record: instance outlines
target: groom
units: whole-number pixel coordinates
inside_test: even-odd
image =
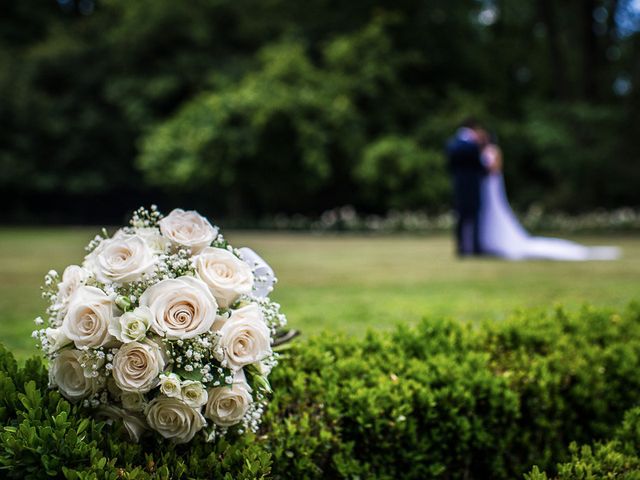
[[[484,132],[480,124],[473,117],[465,120],[455,134],[448,142],[446,148],[449,169],[452,175],[454,195],[454,205],[457,215],[456,238],[458,256],[479,255],[483,253],[480,245],[479,218],[481,203],[481,194],[480,189],[482,180],[487,171],[481,160],[481,140]]]

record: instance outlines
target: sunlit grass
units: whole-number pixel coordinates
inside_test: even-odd
[[[275,269],[280,281],[273,297],[282,304],[292,326],[305,334],[342,332],[358,335],[370,328],[389,328],[400,322],[414,323],[424,316],[448,316],[461,320],[494,319],[498,321],[520,307],[548,308],[560,303],[574,309],[584,303],[619,307],[640,296],[640,240],[632,237],[608,236],[578,239],[584,243],[617,245],[623,247],[624,259],[614,262],[568,263],[542,262],[506,262],[488,259],[459,260],[452,255],[451,239],[447,236],[386,236],[378,237],[238,232],[226,232],[226,236],[235,246],[250,246],[260,253]],[[45,305],[38,294],[43,275],[51,268],[61,271],[68,264],[81,262],[84,246],[98,229],[1,229],[0,235],[0,339],[23,359],[35,351],[30,336],[34,326],[33,318],[42,313]]]

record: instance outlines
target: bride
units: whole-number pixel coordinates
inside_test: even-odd
[[[488,254],[512,260],[535,259],[562,260],[567,261],[610,260],[620,257],[620,250],[615,247],[588,247],[568,240],[544,237],[533,237],[522,227],[512,210],[507,199],[502,172],[502,155],[500,150],[496,145],[486,142],[486,146],[482,149],[482,160],[489,172],[482,181],[481,188],[481,202],[479,224],[479,233],[482,250]]]

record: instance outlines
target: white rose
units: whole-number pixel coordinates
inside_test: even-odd
[[[132,440],[138,442],[141,436],[147,428],[147,426],[144,419],[138,415],[130,413],[118,407],[111,405],[103,405],[97,412],[98,416],[103,416],[108,419],[107,423],[109,424],[114,421],[122,421]]]
[[[153,315],[150,309],[145,306],[141,306],[134,309],[133,311],[124,313],[122,316],[113,318],[109,327],[109,333],[123,343],[127,343],[144,339],[153,319]]]
[[[207,391],[201,383],[197,381],[186,380],[181,384],[182,399],[185,403],[193,408],[199,408],[206,404],[208,399],[208,395]]]
[[[135,415],[125,412],[122,416],[122,420],[125,427],[131,438],[134,442],[138,442],[143,433],[148,429],[147,425],[144,419],[137,415]]]
[[[64,318],[61,329],[62,334],[75,343],[76,347],[80,348],[97,347],[105,345],[113,340],[108,330],[116,308],[111,298],[99,288],[87,286],[81,286],[76,291],[69,304],[68,311]]]
[[[144,395],[138,392],[125,392],[127,391],[121,393],[120,398],[122,405],[126,410],[135,411],[140,411],[144,410],[145,406],[145,400]]]
[[[96,392],[99,386],[97,378],[91,377],[87,377],[80,361],[83,352],[72,349],[62,351],[52,362],[49,371],[50,385],[57,386],[63,396],[69,400],[75,402],[90,396]]]
[[[85,258],[84,266],[94,273],[98,281],[105,283],[128,283],[138,280],[145,274],[151,274],[155,271],[156,257],[151,249],[141,237],[134,235],[121,234],[109,239],[102,241],[98,247]]]
[[[256,252],[249,248],[244,247],[239,249],[243,259],[251,268],[253,270],[254,278],[253,294],[257,297],[266,297],[273,291],[273,287],[276,282],[277,281],[273,270]]]
[[[47,350],[50,352],[54,352],[67,345],[71,343],[71,340],[64,335],[61,328],[46,328],[45,333],[48,344]]]
[[[212,419],[217,426],[228,427],[239,423],[243,418],[247,412],[253,400],[251,394],[251,389],[244,379],[244,375],[238,377],[231,387],[225,386],[214,388],[209,390],[209,398],[205,410],[205,417]]]
[[[193,260],[197,276],[206,283],[219,304],[223,308],[227,308],[237,300],[240,295],[251,293],[253,286],[253,274],[249,265],[227,250],[222,248],[208,247],[201,251]]]
[[[159,386],[161,393],[168,397],[177,398],[181,398],[182,393],[181,390],[181,384],[180,379],[175,373],[171,373],[167,375],[163,374],[160,375],[160,382]]]
[[[146,410],[146,418],[149,426],[155,430],[166,439],[170,439],[177,443],[187,443],[194,437],[196,433],[206,425],[206,420],[199,411],[192,408],[179,399],[164,397],[156,397],[149,405]]]
[[[229,318],[230,318],[231,312],[232,311],[228,310],[222,314],[217,315],[213,325],[212,324],[211,330],[215,332],[219,331]]]
[[[70,265],[64,270],[61,281],[58,285],[58,292],[56,300],[56,307],[60,319],[63,318],[66,313],[69,302],[78,288],[86,282],[92,275],[90,271],[82,267],[75,265]]]
[[[232,312],[230,317],[222,326],[218,332],[220,336],[220,344],[225,358],[220,360],[230,368],[236,370],[246,365],[261,361],[271,354],[271,343],[270,331],[265,322],[260,307],[253,303]]]
[[[216,320],[217,304],[215,299],[205,284],[194,277],[185,276],[174,279],[164,280],[148,288],[142,295],[140,299],[140,305],[149,307],[153,315],[151,327],[158,335],[171,339],[185,339],[192,338],[208,331]]]
[[[152,389],[157,383],[160,372],[164,369],[165,363],[160,348],[155,344],[150,342],[144,343],[136,342],[132,342],[123,345],[114,356],[112,374],[117,386],[124,391],[145,393]]]
[[[174,209],[171,213],[158,222],[162,234],[175,244],[190,248],[193,254],[198,252],[211,244],[218,234],[217,228],[213,227],[206,218],[194,211],[185,211],[181,209]]]
[[[270,374],[274,365],[272,363],[268,362],[256,362],[258,363],[252,364],[255,369],[260,376],[266,377]]]
[[[141,237],[153,252],[159,254],[167,252],[171,243],[168,238],[163,236],[158,228],[152,227],[135,228],[135,235]]]

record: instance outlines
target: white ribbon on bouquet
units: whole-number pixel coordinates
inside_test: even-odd
[[[239,249],[244,261],[254,270],[255,280],[253,290],[254,296],[262,298],[268,296],[273,289],[276,279],[273,269],[267,264],[265,260],[258,255],[255,251],[247,247],[243,247]]]

